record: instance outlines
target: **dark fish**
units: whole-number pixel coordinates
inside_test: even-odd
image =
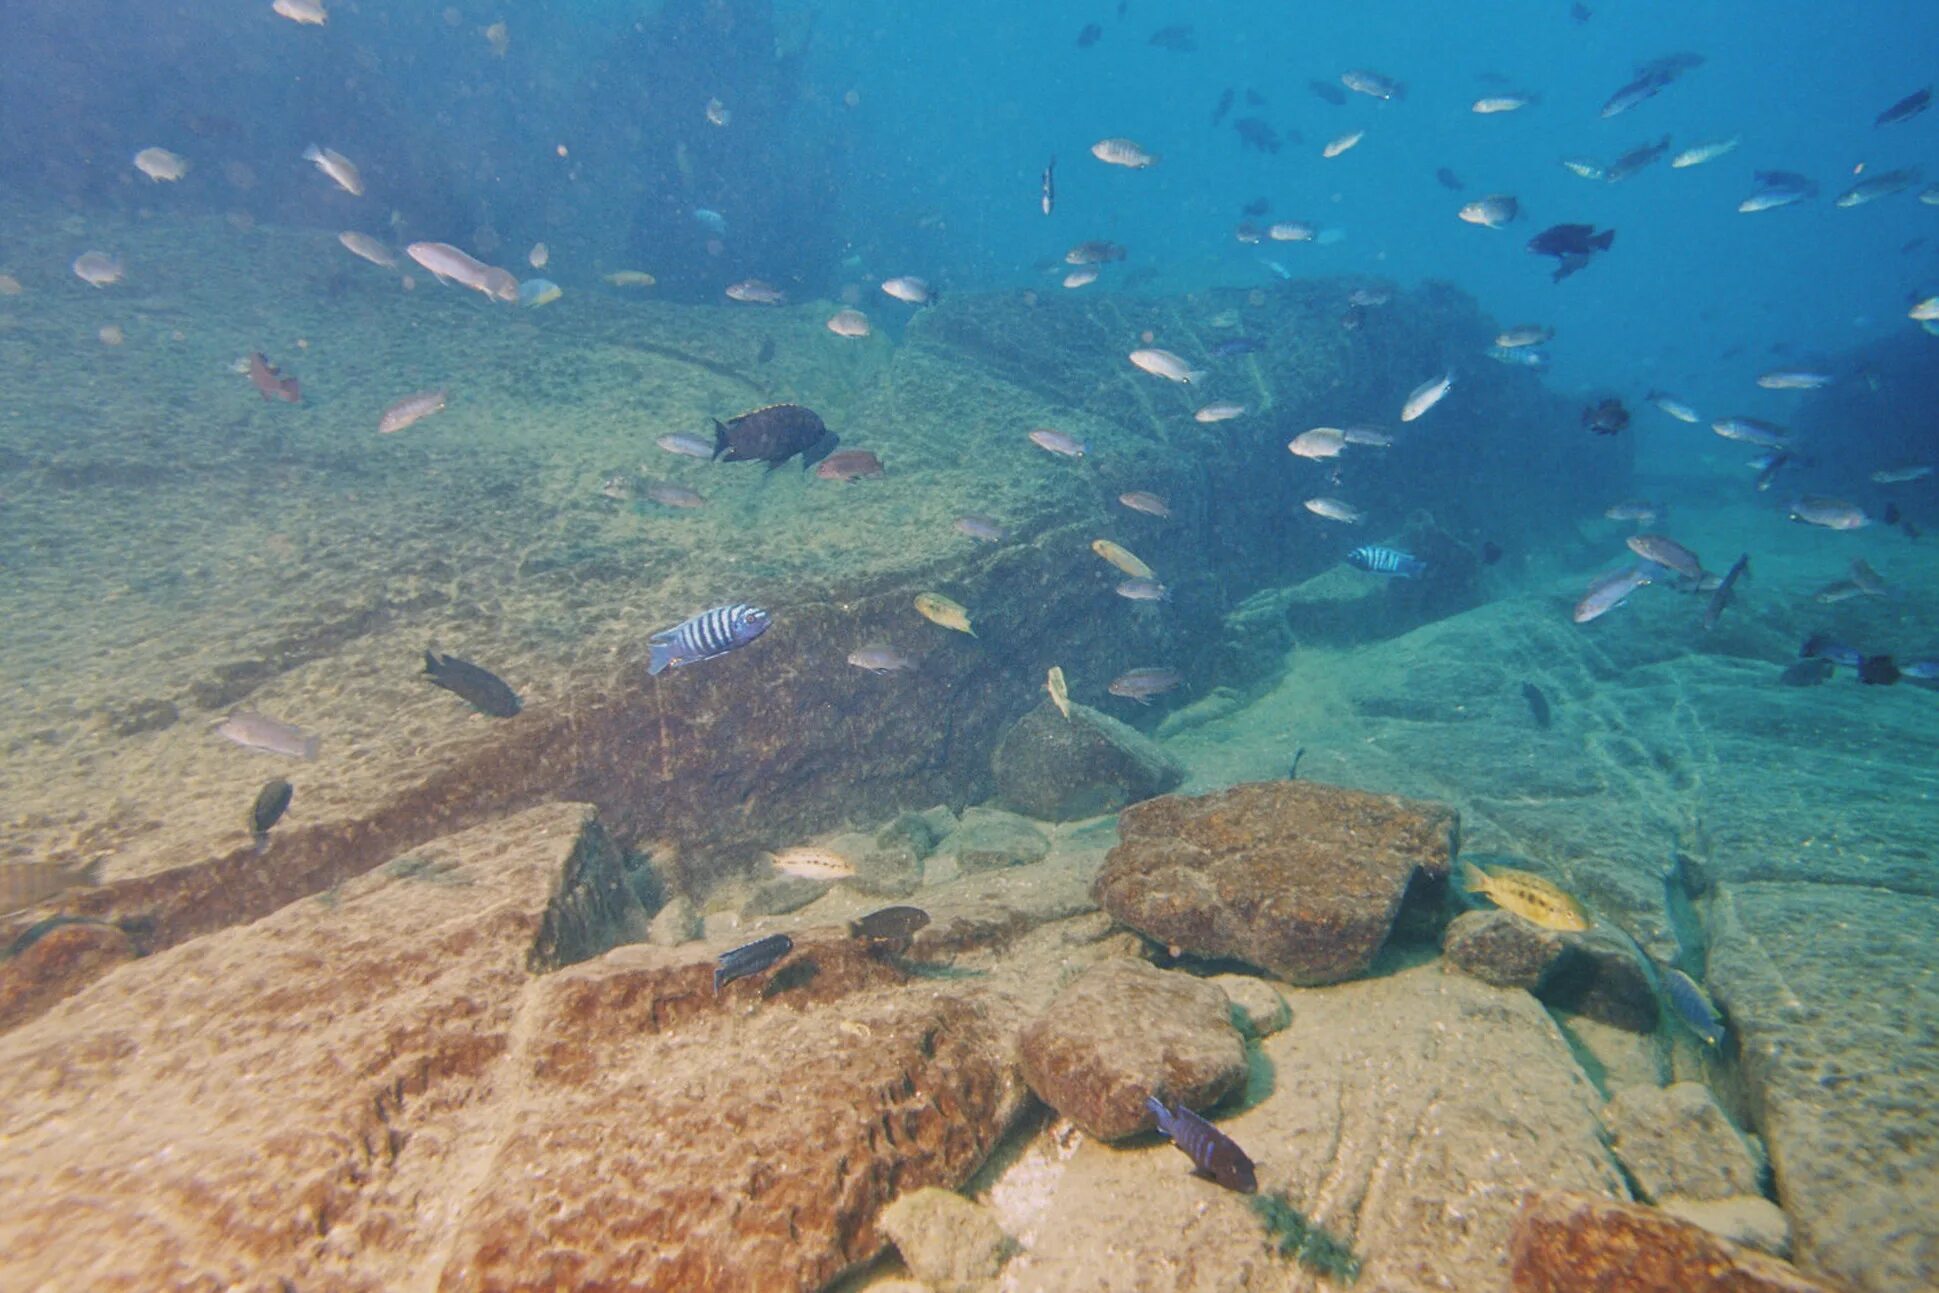
[[[1551,706],[1544,692],[1536,685],[1525,680],[1521,685],[1521,692],[1530,712],[1532,720],[1537,728],[1546,730],[1551,727],[1552,715]]]
[[[1604,177],[1607,182],[1616,183],[1638,172],[1662,157],[1668,150],[1670,141],[1668,136],[1664,136],[1655,143],[1642,145],[1623,154],[1606,168]]]
[[[738,979],[756,974],[770,967],[791,951],[793,947],[792,940],[786,934],[775,934],[723,952],[717,958],[717,966],[713,976],[713,990],[717,994],[724,985]]]
[[[1103,34],[1103,28],[1098,23],[1088,23],[1079,32],[1075,42],[1078,48],[1088,48],[1096,44]]]
[[[1258,197],[1248,202],[1242,209],[1242,214],[1253,217],[1259,217],[1265,215],[1270,208],[1270,200],[1264,197]]]
[[[43,938],[57,929],[69,925],[95,925],[115,927],[112,922],[90,917],[61,914],[57,914],[31,924],[10,942],[4,949],[0,949],[0,962],[4,962],[22,954]]]
[[[1244,93],[1243,100],[1247,107],[1260,107],[1265,105],[1267,101],[1264,95],[1249,86]]]
[[[1664,535],[1645,533],[1629,536],[1624,542],[1638,556],[1692,580],[1701,580],[1704,572],[1696,554],[1683,545]]]
[[[1297,780],[1297,772],[1298,766],[1305,752],[1304,746],[1296,748],[1288,769],[1287,780]]]
[[[1437,169],[1436,178],[1443,187],[1453,191],[1462,191],[1465,187],[1464,182],[1449,168],[1444,166]]]
[[[1492,541],[1484,541],[1481,550],[1481,557],[1483,565],[1492,565],[1498,562],[1504,554],[1502,549]]]
[[[1229,86],[1222,93],[1212,114],[1210,123],[1214,128],[1222,121],[1231,108],[1235,98],[1235,90]]]
[[[1253,1193],[1258,1189],[1254,1164],[1235,1141],[1184,1105],[1169,1110],[1156,1096],[1147,1095],[1146,1106],[1155,1118],[1158,1130],[1191,1158],[1198,1174],[1239,1193]]]
[[[496,717],[511,717],[520,712],[521,700],[509,686],[494,674],[470,662],[447,655],[441,657],[428,649],[425,653],[424,674],[431,682],[456,694],[485,714]]]
[[[1040,202],[1042,213],[1047,217],[1054,211],[1055,199],[1054,171],[1056,158],[1052,155],[1042,173],[1041,182],[1041,198]]]
[[[657,632],[650,639],[649,675],[657,675],[670,667],[678,667],[717,657],[744,646],[758,638],[771,624],[770,612],[747,604],[733,604],[714,608],[696,615],[671,628]]]
[[[1075,265],[1110,263],[1124,260],[1128,253],[1121,244],[1106,240],[1091,240],[1076,245],[1066,252],[1064,258],[1065,263]]]
[[[265,401],[279,400],[296,404],[300,399],[298,378],[281,376],[280,369],[270,364],[262,353],[256,352],[249,357],[248,375],[250,380]]]
[[[1148,44],[1176,52],[1195,52],[1197,48],[1191,25],[1177,24],[1158,29],[1149,37]]]
[[[1595,434],[1613,436],[1622,431],[1629,423],[1630,415],[1619,399],[1609,397],[1581,411],[1581,423]]]
[[[1250,116],[1235,120],[1234,128],[1240,137],[1244,147],[1263,152],[1277,154],[1281,149],[1283,142],[1278,132],[1262,119]]]
[[[932,921],[927,912],[917,907],[904,905],[883,908],[850,922],[848,931],[852,937],[868,941],[893,942],[906,942]]]
[[[1213,349],[1214,357],[1225,358],[1259,352],[1263,349],[1263,344],[1254,338],[1241,336],[1223,339]]]
[[[1875,126],[1898,123],[1909,119],[1923,112],[1930,106],[1932,95],[1931,87],[1926,87],[1904,97],[1879,114],[1875,119]]]
[[[1592,16],[1592,12],[1587,5],[1579,0],[1575,0],[1570,9],[1571,20],[1578,25],[1585,24]]]
[[[270,781],[262,787],[252,806],[248,820],[248,828],[255,839],[258,852],[266,848],[268,831],[283,817],[293,799],[293,786],[289,781],[279,778]]]
[[[1865,656],[1858,664],[1858,677],[1860,682],[1869,685],[1892,685],[1898,682],[1903,675],[1890,655]]]
[[[1309,79],[1309,87],[1316,96],[1335,106],[1345,105],[1346,100],[1346,92],[1333,82]]]
[[[1781,686],[1804,687],[1819,685],[1829,680],[1835,669],[1829,659],[1814,657],[1795,662],[1782,671],[1778,680]]]
[[[726,461],[765,461],[771,469],[800,453],[804,470],[833,450],[838,439],[812,410],[799,405],[786,403],[762,407],[736,416],[723,423],[716,419],[714,459]]]
[[[1724,1024],[1704,992],[1688,975],[1674,968],[1664,968],[1662,978],[1664,991],[1676,1016],[1708,1045],[1715,1047],[1721,1044],[1724,1034]]]
[[[1754,486],[1757,491],[1762,492],[1768,489],[1779,471],[1792,460],[1793,455],[1784,451],[1776,451],[1769,455],[1754,482]]]
[[[1182,685],[1183,677],[1177,670],[1160,667],[1149,667],[1130,670],[1114,679],[1106,688],[1109,694],[1133,700],[1142,705],[1149,705],[1151,697],[1169,692]]]
[[[1713,629],[1730,600],[1735,582],[1748,571],[1748,554],[1743,554],[1736,560],[1712,594],[1703,615],[1703,625],[1706,630]]]
[[[1613,243],[1614,229],[1597,233],[1590,224],[1558,224],[1532,237],[1526,245],[1531,253],[1557,258],[1558,264],[1552,280],[1558,282],[1585,266],[1595,252],[1608,250]]]
[[[1825,635],[1813,633],[1800,646],[1799,655],[1802,660],[1819,659],[1833,664],[1857,669],[1862,662],[1861,654],[1855,649],[1832,640]]]

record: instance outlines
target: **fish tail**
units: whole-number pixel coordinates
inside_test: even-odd
[[[434,678],[440,673],[441,662],[432,650],[426,649],[425,654],[425,665],[423,673]]]
[[[1472,894],[1483,894],[1487,892],[1490,878],[1484,869],[1477,864],[1461,860],[1457,865],[1457,883],[1464,892]]]
[[[712,456],[712,460],[718,460],[729,450],[727,427],[717,419],[712,419],[716,430],[714,450]]]
[[[670,636],[658,636],[650,640],[650,657],[648,671],[650,676],[657,676],[671,665],[675,648],[675,644]]]
[[[1599,250],[1608,250],[1612,246],[1616,230],[1610,229],[1589,238],[1589,245]]]
[[[1145,1099],[1145,1107],[1155,1118],[1158,1130],[1169,1138],[1171,1134],[1170,1124],[1171,1116],[1165,1105],[1154,1095],[1148,1094]]]

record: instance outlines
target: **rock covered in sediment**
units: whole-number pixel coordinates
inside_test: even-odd
[[[1156,743],[1127,725],[1086,706],[1072,703],[1069,718],[1047,701],[1020,718],[1002,737],[991,759],[999,804],[1023,815],[1046,821],[1075,821],[1115,811],[1126,805],[1171,791],[1183,781],[1184,769]]]
[[[1038,1097],[1091,1135],[1113,1141],[1154,1127],[1144,1101],[1151,1094],[1203,1111],[1242,1086],[1247,1072],[1244,1042],[1230,1021],[1228,999],[1217,987],[1181,972],[1160,970],[1141,960],[1122,958],[1098,964],[1064,987],[1022,1034],[1019,1046],[1025,1079]]]
[[[1663,1088],[1632,1087],[1616,1093],[1602,1113],[1612,1149],[1646,1200],[1654,1202],[1671,1195],[1701,1201],[1759,1193],[1761,1170],[1755,1154],[1708,1089],[1699,1082],[1679,1082]]]
[[[1096,898],[1119,920],[1155,940],[1196,956],[1239,959],[1299,985],[1331,983],[1363,973],[1387,937],[1410,885],[1443,885],[1450,867],[1457,828],[1456,812],[1445,805],[1300,781],[1250,783],[1199,797],[1167,796],[1131,806],[1119,817],[1119,837],[1095,883]]]
[[[913,1275],[934,1293],[971,1293],[999,1275],[1009,1242],[991,1211],[953,1191],[929,1187],[900,1196],[881,1213],[880,1225]]]
[[[1519,988],[1535,993],[1564,952],[1562,933],[1544,928],[1497,907],[1463,912],[1449,924],[1442,939],[1446,964],[1493,986]]]
[[[1220,974],[1207,977],[1207,981],[1220,988],[1228,998],[1232,1022],[1248,1037],[1256,1039],[1272,1036],[1291,1023],[1291,1011],[1287,1002],[1277,989],[1261,978],[1242,974]]]
[[[691,900],[684,895],[674,895],[651,919],[646,940],[655,946],[672,947],[689,941],[698,935],[701,922],[700,914]]]
[[[1658,1209],[1602,1196],[1547,1190],[1526,1196],[1512,1238],[1510,1293],[1723,1293],[1839,1293],[1835,1286],[1821,1283],[1786,1263],[1738,1245]]]
[[[1634,1032],[1652,1032],[1658,1020],[1656,994],[1638,950],[1624,935],[1600,926],[1583,931],[1558,931],[1545,928],[1504,909],[1490,908],[1463,913],[1448,925],[1442,940],[1447,965],[1498,987],[1519,987],[1534,993],[1548,1004]]]
[[[966,810],[948,843],[962,873],[967,874],[1015,866],[1029,865],[1043,860],[1050,851],[1050,837],[1023,816],[997,808],[978,806]]]
[[[1778,1205],[1761,1195],[1739,1195],[1716,1199],[1688,1199],[1670,1195],[1656,1201],[1658,1207],[1674,1216],[1697,1225],[1734,1243],[1780,1258],[1788,1258],[1790,1254],[1790,1221]]]

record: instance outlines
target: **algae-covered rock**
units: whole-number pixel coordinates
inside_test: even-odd
[[[1097,816],[1174,789],[1183,781],[1184,769],[1152,741],[1130,727],[1091,708],[1073,703],[1069,719],[1047,701],[1021,718],[1002,736],[992,760],[999,804],[1021,814],[1047,821],[1072,821]]]
[[[911,1273],[935,1293],[968,1293],[999,1274],[1009,1241],[991,1211],[951,1190],[928,1186],[899,1197],[882,1212],[879,1223],[897,1249]]]
[[[672,947],[686,942],[697,936],[700,926],[700,915],[692,901],[684,895],[676,895],[668,901],[652,919],[648,928],[647,941],[655,946]]]
[[[829,881],[787,875],[777,875],[758,884],[751,895],[742,903],[739,913],[743,920],[796,911],[821,897],[831,886]]]
[[[966,810],[959,826],[950,838],[951,849],[962,872],[971,873],[1036,863],[1047,856],[1050,849],[1050,839],[1033,824],[1019,815],[999,809],[977,806]]]

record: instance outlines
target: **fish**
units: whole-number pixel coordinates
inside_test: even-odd
[[[517,300],[520,305],[527,308],[537,308],[551,303],[561,298],[563,294],[562,288],[550,280],[542,278],[535,278],[519,282],[517,292]]]
[[[1822,634],[1813,633],[1800,645],[1799,655],[1801,659],[1821,659],[1831,664],[1857,669],[1863,662],[1862,654],[1855,649],[1832,640]]]
[[[1706,994],[1686,973],[1673,967],[1663,967],[1662,972],[1662,986],[1674,1015],[1706,1044],[1714,1048],[1721,1045],[1726,1028]]]
[[[1127,250],[1120,244],[1106,240],[1090,240],[1078,244],[1069,249],[1064,256],[1065,263],[1073,265],[1093,265],[1121,261],[1127,257]]]
[[[1732,565],[1711,595],[1703,613],[1702,622],[1706,630],[1713,630],[1731,599],[1736,582],[1748,573],[1748,554],[1742,554]]]
[[[1214,1181],[1225,1188],[1244,1194],[1256,1193],[1257,1187],[1255,1165],[1231,1137],[1182,1104],[1169,1108],[1155,1095],[1147,1095],[1145,1103],[1155,1120],[1157,1129],[1193,1161],[1196,1174]]]
[[[1532,347],[1505,348],[1498,346],[1492,346],[1484,353],[1496,362],[1538,370],[1546,368],[1550,362],[1550,357],[1547,351]]]
[[[1924,322],[1939,321],[1939,296],[1925,298],[1915,303],[1908,312],[1908,318]],[[79,272],[77,261],[77,274]],[[83,274],[83,279],[88,276]]]
[[[1346,101],[1346,95],[1339,87],[1329,82],[1317,80],[1309,80],[1308,87],[1310,91],[1325,102],[1335,106],[1343,106]]]
[[[293,800],[293,786],[287,779],[277,778],[266,783],[260,790],[252,804],[247,820],[247,828],[254,838],[258,854],[266,849],[268,833],[283,817]]]
[[[1103,30],[1100,24],[1093,22],[1085,25],[1080,31],[1076,39],[1075,43],[1078,48],[1089,48],[1097,43],[1103,34]]]
[[[1397,549],[1378,545],[1364,545],[1351,551],[1347,558],[1348,564],[1371,573],[1393,575],[1403,578],[1417,578],[1426,572],[1427,563],[1413,555]]]
[[[1465,204],[1457,211],[1458,218],[1465,222],[1488,228],[1500,228],[1515,220],[1519,213],[1519,203],[1516,197],[1506,194],[1492,194]]]
[[[1530,239],[1526,246],[1531,253],[1554,257],[1558,263],[1551,280],[1558,283],[1585,266],[1595,252],[1608,250],[1613,244],[1615,230],[1595,231],[1592,225],[1564,223],[1553,226]]]
[[[1266,236],[1270,241],[1291,242],[1303,242],[1316,240],[1318,232],[1317,227],[1306,221],[1283,221],[1274,223],[1266,229]]]
[[[1861,528],[1873,523],[1871,518],[1858,506],[1842,499],[1823,496],[1804,496],[1791,503],[1787,513],[1790,520],[1834,530],[1844,531]]]
[[[1780,448],[1788,443],[1788,432],[1784,427],[1759,419],[1741,416],[1716,419],[1712,424],[1713,431],[1721,437],[1766,448]]]
[[[1872,472],[1870,478],[1874,483],[1885,484],[1893,484],[1911,482],[1931,476],[1935,468],[1927,463],[1884,469]]]
[[[39,906],[75,888],[96,885],[105,859],[98,859],[84,867],[61,863],[0,861],[0,916]]]
[[[1778,680],[1780,685],[1795,687],[1817,686],[1830,679],[1835,669],[1830,659],[1808,658],[1793,663],[1780,672]]]
[[[421,420],[444,410],[447,406],[447,392],[442,388],[414,393],[399,399],[386,408],[380,417],[378,428],[379,434],[389,434],[403,431]]]
[[[1030,441],[1042,449],[1053,454],[1073,458],[1081,458],[1088,452],[1086,443],[1053,428],[1039,427],[1027,434]]]
[[[967,515],[956,518],[951,527],[957,532],[980,542],[995,543],[1001,542],[1006,537],[1006,532],[1000,524],[991,518],[974,515]]]
[[[964,606],[944,596],[931,592],[923,592],[914,598],[915,609],[923,618],[941,627],[975,637],[969,614]]]
[[[73,273],[83,281],[96,288],[102,288],[120,282],[124,275],[124,266],[121,258],[99,251],[87,251],[76,257],[71,266]]]
[[[845,449],[832,453],[815,467],[815,474],[818,478],[849,483],[859,480],[884,477],[882,461],[873,452],[861,449]]]
[[[1365,130],[1355,130],[1334,138],[1322,147],[1322,156],[1329,159],[1337,157],[1355,147],[1364,138]]]
[[[321,738],[296,726],[254,711],[231,711],[232,713],[212,726],[214,733],[247,749],[309,760],[317,758]]]
[[[1669,150],[1670,140],[1668,136],[1663,136],[1653,144],[1643,144],[1624,153],[1605,168],[1604,181],[1611,183],[1620,182],[1650,165],[1663,156]]]
[[[1756,384],[1762,388],[1776,390],[1815,390],[1827,385],[1833,380],[1829,374],[1809,370],[1793,369],[1779,369],[1765,372],[1757,377]]]
[[[775,873],[798,878],[831,881],[853,877],[856,873],[856,866],[849,859],[829,849],[807,846],[799,846],[778,851],[769,857]]]
[[[508,271],[485,264],[456,247],[446,243],[422,241],[407,245],[405,253],[442,283],[453,283],[476,290],[490,299],[509,302],[518,299],[518,283],[516,277]]]
[[[1650,582],[1648,568],[1640,564],[1599,576],[1592,581],[1585,595],[1575,606],[1572,613],[1573,622],[1580,624],[1592,621],[1621,605],[1635,590]]]
[[[1675,54],[1652,60],[1637,68],[1633,79],[1618,90],[1603,105],[1600,115],[1605,119],[1622,113],[1653,96],[1680,77],[1683,72],[1704,63],[1703,57],[1695,54]]]
[[[1879,597],[1887,597],[1891,595],[1891,591],[1882,576],[1862,558],[1855,558],[1850,562],[1849,569],[1852,581],[1864,595]]]
[[[669,668],[676,668],[719,657],[746,646],[761,636],[770,626],[772,618],[768,611],[748,604],[734,603],[715,607],[695,615],[677,625],[654,633],[649,639],[649,675],[656,676]]]
[[[1436,169],[1436,179],[1443,187],[1453,191],[1461,191],[1465,189],[1465,185],[1458,175],[1446,166]]]
[[[1687,403],[1668,393],[1652,389],[1646,396],[1647,401],[1669,415],[1683,422],[1693,424],[1700,421],[1700,415]]]
[[[1051,666],[1047,672],[1046,689],[1052,702],[1066,720],[1070,718],[1070,703],[1067,682],[1060,666]]]
[[[713,973],[713,991],[717,995],[723,986],[736,980],[758,974],[775,964],[792,950],[793,942],[787,934],[774,934],[723,952],[716,958],[716,968]]]
[[[1102,162],[1133,169],[1149,168],[1159,160],[1157,156],[1148,152],[1136,142],[1125,138],[1111,137],[1098,140],[1090,149],[1093,156]]]
[[[1905,96],[1880,113],[1875,119],[1875,127],[1903,122],[1924,112],[1930,106],[1932,95],[1931,87],[1925,87]]]
[[[520,713],[523,704],[511,687],[493,673],[475,664],[448,654],[441,656],[427,649],[424,654],[423,676],[430,682],[459,696],[479,711],[493,717],[508,718]]]
[[[1201,423],[1215,423],[1242,417],[1246,412],[1246,406],[1235,402],[1225,401],[1218,401],[1202,406],[1194,412],[1194,420]]]
[[[1204,371],[1191,368],[1183,358],[1168,350],[1153,348],[1145,348],[1132,351],[1128,357],[1133,365],[1150,374],[1183,384],[1193,384],[1203,381],[1206,375]]]
[[[1284,141],[1278,131],[1262,118],[1248,116],[1234,120],[1233,127],[1241,141],[1242,147],[1266,153],[1278,154]],[[1293,142],[1300,142],[1304,136],[1295,129],[1292,133]]]
[[[630,269],[623,269],[610,272],[601,276],[603,282],[616,287],[651,287],[657,284],[657,278],[649,272]],[[730,287],[726,292],[732,297],[734,289]],[[752,284],[758,280],[747,280]]]
[[[1681,169],[1703,164],[1728,154],[1736,149],[1741,141],[1741,136],[1733,136],[1727,139],[1696,145],[1682,150],[1673,157],[1670,164],[1672,168]]]
[[[867,316],[860,311],[852,308],[845,308],[838,311],[824,322],[826,329],[837,336],[853,339],[865,338],[871,335],[871,326]]]
[[[881,643],[870,643],[854,650],[847,657],[847,662],[851,665],[878,675],[885,675],[914,668],[913,662],[893,646]]]
[[[1535,102],[1535,96],[1524,94],[1506,94],[1481,97],[1471,104],[1471,112],[1478,115],[1493,115],[1517,111]]]
[[[312,144],[307,146],[302,154],[302,159],[310,162],[342,190],[354,196],[363,197],[365,189],[358,169],[350,160],[334,150]]]
[[[153,182],[172,182],[181,180],[191,168],[188,160],[164,148],[150,147],[141,150],[134,155],[133,165]]]
[[[1100,538],[1092,541],[1091,549],[1097,556],[1126,574],[1136,578],[1151,578],[1155,576],[1152,568],[1123,546],[1107,539]]]
[[[1410,422],[1418,419],[1440,402],[1449,393],[1454,381],[1454,373],[1450,370],[1442,375],[1423,382],[1410,393],[1403,405],[1400,415],[1401,422]]]
[[[1524,325],[1507,329],[1498,334],[1494,343],[1497,347],[1508,349],[1539,345],[1552,340],[1555,334],[1552,327],[1541,325]]]
[[[1779,171],[1761,171],[1754,174],[1755,188],[1752,194],[1740,202],[1737,209],[1740,213],[1753,213],[1791,205],[1816,196],[1819,190],[1816,182],[1795,173]]]
[[[1083,265],[1069,271],[1061,280],[1061,284],[1064,288],[1073,290],[1087,286],[1099,280],[1100,272],[1096,265]]]
[[[300,385],[297,377],[283,377],[279,368],[270,364],[261,352],[253,352],[249,357],[247,373],[250,381],[265,401],[300,402]]]
[[[300,25],[326,25],[328,13],[320,0],[273,0],[271,7],[274,13]]]
[[[787,296],[784,292],[763,280],[756,278],[748,278],[735,282],[723,290],[728,298],[739,302],[777,306],[785,302]]]
[[[709,123],[717,127],[726,127],[730,125],[732,120],[732,111],[717,97],[710,97],[704,109],[704,116]]]
[[[1819,589],[1813,596],[1813,600],[1821,604],[1835,604],[1863,596],[1865,591],[1853,580],[1846,579],[1832,582]]]
[[[705,505],[705,498],[693,489],[669,482],[659,481],[649,484],[644,491],[644,498],[663,507],[687,510],[697,509]]]
[[[1588,159],[1578,158],[1567,158],[1559,162],[1563,167],[1580,178],[1596,181],[1601,181],[1604,177],[1604,169],[1601,164]]]
[[[798,404],[784,403],[765,406],[736,415],[724,422],[714,419],[715,438],[712,456],[716,461],[766,461],[770,472],[797,454],[801,456],[803,472],[833,451],[840,440],[814,411]]]
[[[876,910],[850,922],[848,928],[851,938],[874,942],[906,942],[931,923],[930,914],[915,906],[899,905]]]
[[[1381,448],[1393,447],[1394,441],[1392,436],[1374,427],[1356,425],[1346,428],[1340,433],[1344,443]]]
[[[1902,191],[1919,181],[1922,173],[1916,168],[1900,168],[1878,173],[1860,181],[1835,198],[1835,205],[1841,208],[1856,207]]]
[[[1349,90],[1385,101],[1390,101],[1404,97],[1406,90],[1405,84],[1377,72],[1365,69],[1351,69],[1341,75],[1340,81]]]
[[[1630,415],[1619,399],[1611,397],[1599,401],[1581,412],[1580,419],[1585,427],[1599,435],[1614,435],[1620,433],[1629,423]]]
[[[1939,206],[1939,183],[1934,183],[1921,190],[1918,196],[1918,202],[1927,205]]]
[[[1604,513],[1606,519],[1618,521],[1632,521],[1644,525],[1653,524],[1662,514],[1665,509],[1659,504],[1645,500],[1625,500],[1607,508]]]
[[[549,248],[545,242],[541,241],[534,244],[528,253],[528,264],[534,269],[544,269],[549,262]]]
[[[1487,897],[1496,905],[1544,928],[1565,932],[1588,930],[1592,922],[1575,898],[1544,877],[1522,870],[1497,866],[1492,872],[1473,862],[1464,861],[1460,864],[1463,889]]]
[[[1164,498],[1150,492],[1134,490],[1121,493],[1118,498],[1120,504],[1132,510],[1162,519],[1167,519],[1172,515]]]
[[[1168,601],[1170,597],[1168,588],[1155,577],[1132,577],[1119,582],[1114,590],[1117,595],[1133,601]]]
[[[1541,688],[1532,682],[1525,681],[1521,682],[1521,693],[1530,712],[1531,719],[1536,727],[1543,730],[1549,729],[1552,721],[1552,713],[1549,700]]]
[[[714,446],[700,437],[685,433],[668,433],[657,438],[655,444],[664,451],[684,456],[707,459],[711,459],[715,452]]]
[[[1701,580],[1704,572],[1697,555],[1685,546],[1661,534],[1644,533],[1629,536],[1625,541],[1630,550],[1646,560],[1691,579]]]
[[[1147,43],[1152,46],[1180,53],[1195,52],[1197,48],[1192,29],[1189,25],[1178,24],[1164,27],[1152,33]]]
[[[1041,187],[1040,206],[1043,215],[1049,216],[1053,213],[1055,202],[1055,189],[1054,174],[1056,159],[1052,154],[1041,175]]]
[[[935,301],[935,295],[927,281],[919,277],[903,275],[886,279],[880,283],[880,290],[894,299],[913,305],[925,305]]]
[[[1307,510],[1325,519],[1350,524],[1358,524],[1364,521],[1364,514],[1343,501],[1328,497],[1318,497],[1305,500],[1303,504]]]

